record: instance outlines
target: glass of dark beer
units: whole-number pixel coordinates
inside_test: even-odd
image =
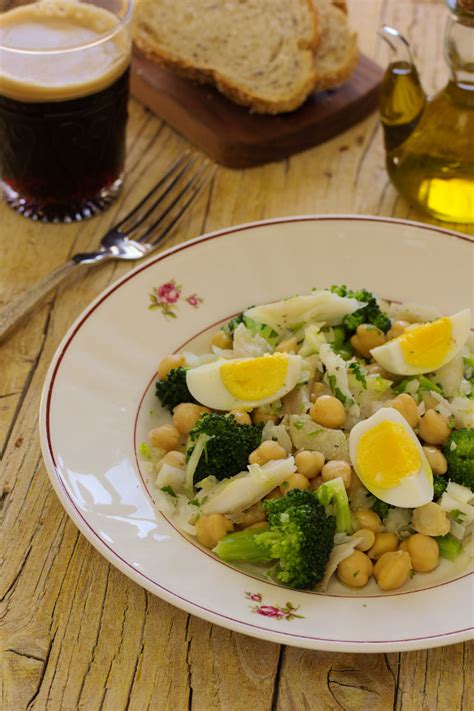
[[[27,217],[48,222],[70,222],[85,219],[103,210],[117,195],[122,185],[125,151],[125,137],[131,52],[131,22],[134,0],[42,0],[27,2],[13,0],[0,15],[0,190],[9,205]]]

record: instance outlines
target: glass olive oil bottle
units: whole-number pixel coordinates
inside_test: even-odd
[[[474,223],[474,0],[446,0],[450,11],[446,24],[444,44],[445,57],[450,67],[451,78],[443,89],[430,100],[426,99],[406,40],[393,28],[385,26],[382,33],[397,55],[387,69],[381,88],[380,109],[385,141],[387,170],[392,181],[401,194],[413,204],[439,220],[463,223]]]

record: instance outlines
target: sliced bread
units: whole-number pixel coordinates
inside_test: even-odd
[[[137,46],[151,58],[199,81],[215,83],[220,91],[236,102],[262,113],[279,113],[293,110],[303,103],[314,87],[314,51],[319,42],[318,15],[311,0],[139,0],[135,13],[134,39]]]
[[[347,7],[339,0],[313,0],[318,15],[320,28],[320,42],[314,53],[314,89],[318,91],[338,86],[348,79],[358,61],[357,35],[350,28],[347,16]]]

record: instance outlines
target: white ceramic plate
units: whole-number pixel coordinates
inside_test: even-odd
[[[417,574],[404,588],[391,594],[381,594],[376,585],[353,594],[335,581],[326,594],[292,591],[261,579],[252,572],[231,569],[176,531],[154,507],[135,450],[160,415],[153,389],[156,366],[162,356],[182,349],[190,340],[197,349],[209,329],[248,306],[338,283],[371,289],[386,299],[431,304],[450,314],[471,304],[473,280],[473,241],[466,236],[415,223],[367,217],[304,216],[250,224],[216,232],[178,246],[140,265],[98,297],[74,324],[59,347],[46,378],[41,407],[40,426],[43,454],[55,491],[74,522],[93,545],[124,574],[172,604],[222,626],[271,641],[322,650],[343,651],[398,651],[429,647],[463,641],[471,638],[473,617],[473,574],[446,561],[432,574]]]

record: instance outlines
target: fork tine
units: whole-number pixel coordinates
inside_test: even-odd
[[[171,198],[174,194],[175,190],[179,188],[178,182],[193,170],[196,170],[196,166],[200,160],[199,156],[191,155],[191,158],[170,182],[165,186],[163,186],[163,191],[158,194],[153,201],[149,202],[146,207],[146,211],[139,215],[132,225],[123,227],[122,230],[129,236],[149,218],[154,212],[158,206],[164,206],[166,202],[167,198]]]
[[[157,214],[156,219],[143,226],[144,231],[139,230],[138,236],[132,236],[135,231],[135,227],[126,235],[139,242],[147,241],[151,234],[172,212],[186,196],[191,194],[194,200],[196,187],[200,182],[200,177],[205,176],[212,166],[208,159],[203,159],[200,165],[193,172],[183,185],[178,185],[176,189],[167,193],[168,200],[165,206],[162,199],[157,199],[152,207],[148,212],[149,217]]]
[[[125,226],[128,221],[137,216],[140,211],[157,192],[165,185],[167,181],[171,179],[176,172],[177,174],[173,184],[182,176],[187,169],[195,160],[195,158],[190,151],[185,151],[169,168],[160,179],[143,198],[128,214],[123,217],[121,221],[114,225],[114,229],[129,232]],[[128,229],[134,229],[132,227]]]
[[[216,166],[207,161],[199,172],[190,179],[186,185],[173,202],[167,209],[165,213],[161,214],[157,220],[149,226],[146,230],[140,237],[138,241],[142,242],[146,241],[167,216],[171,217],[170,221],[165,224],[158,234],[154,235],[150,243],[153,246],[158,245],[172,230],[193,202],[212,179],[216,171]],[[179,208],[175,214],[170,214],[175,206]],[[186,196],[188,197],[178,206],[179,201]]]

